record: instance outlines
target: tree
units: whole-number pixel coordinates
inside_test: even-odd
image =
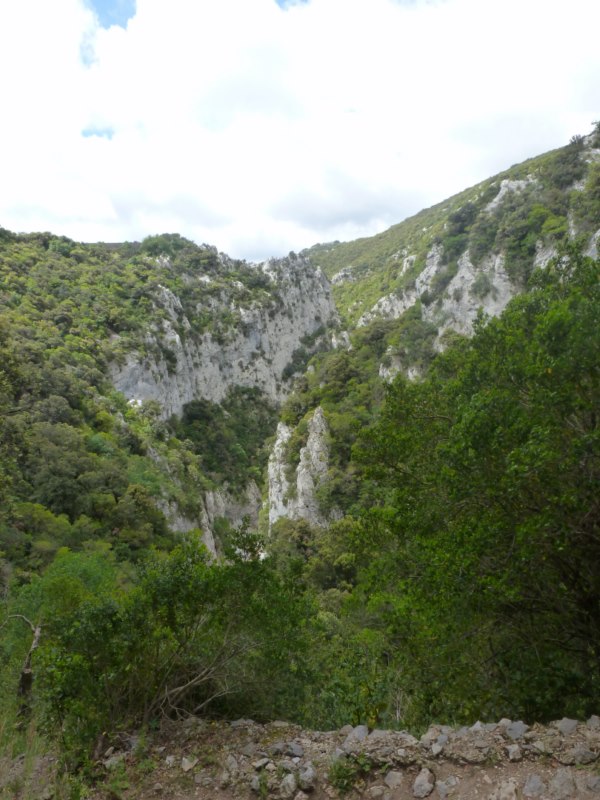
[[[390,636],[418,655],[421,673],[437,691],[423,695],[431,713],[460,704],[471,713],[518,713],[536,717],[560,713],[584,713],[597,702],[600,679],[600,463],[598,458],[600,406],[600,339],[597,317],[600,289],[599,264],[572,248],[535,278],[533,291],[513,301],[500,319],[480,323],[473,340],[437,360],[428,379],[412,384],[400,378],[390,389],[380,422],[364,439],[358,452],[379,484],[379,508],[370,514],[371,532],[382,554],[362,573],[363,587],[371,584],[370,597],[380,597],[380,611],[387,616]],[[466,706],[466,694],[479,685],[479,709]]]
[[[303,623],[307,610],[296,588],[284,584],[252,542],[239,540],[227,563],[211,563],[198,536],[191,535],[169,554],[151,553],[126,583],[109,554],[77,554],[62,550],[45,574],[18,592],[10,611],[39,621],[43,631],[33,662],[46,728],[61,741],[72,765],[85,763],[94,751],[100,736],[160,718],[196,714],[216,704],[226,710],[229,696],[235,696],[234,713],[253,711],[254,715],[290,714],[299,701],[300,652],[303,648]],[[23,640],[14,643],[17,662],[25,657]]]

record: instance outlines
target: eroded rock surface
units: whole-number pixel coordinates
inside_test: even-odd
[[[269,460],[268,471],[268,500],[269,526],[273,525],[280,517],[296,520],[302,519],[314,526],[325,526],[332,519],[324,514],[318,501],[317,490],[320,484],[326,477],[329,465],[328,425],[322,407],[317,407],[308,423],[308,434],[306,445],[300,449],[299,462],[295,468],[290,468],[289,462],[288,443],[292,434],[292,429],[281,421],[278,426],[276,441]]]
[[[184,405],[197,398],[221,402],[231,387],[238,386],[260,389],[272,402],[280,402],[290,385],[286,378],[295,353],[307,336],[337,324],[338,318],[328,281],[323,272],[301,257],[267,261],[255,268],[271,279],[271,291],[243,305],[225,294],[206,300],[216,317],[224,319],[229,315],[234,320],[228,330],[217,335],[209,330],[198,334],[185,314],[180,299],[165,287],[159,287],[155,300],[157,316],[146,337],[146,346],[157,355],[152,359],[136,351],[127,353],[121,362],[112,364],[111,376],[114,386],[132,402],[158,401],[163,419],[181,413]]]

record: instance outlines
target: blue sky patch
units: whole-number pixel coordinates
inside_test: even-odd
[[[87,0],[88,3],[98,16],[100,24],[103,28],[108,28],[115,25],[125,28],[128,21],[136,14],[136,0]]]
[[[275,0],[275,1],[279,7],[285,10],[291,6],[296,5],[300,5],[305,4],[309,2],[309,0]]]
[[[109,127],[100,128],[92,126],[87,128],[82,131],[82,137],[87,138],[93,137],[104,138],[110,140],[114,137],[114,130]]]

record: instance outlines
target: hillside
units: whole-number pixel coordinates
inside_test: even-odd
[[[208,547],[215,552],[214,529],[230,520],[239,524],[245,513],[256,517],[265,458],[263,442],[274,431],[277,405],[293,374],[316,348],[327,346],[338,319],[322,275],[297,258],[252,267],[175,236],[153,237],[138,245],[83,245],[48,234],[18,236],[3,230],[0,245],[4,406],[7,410],[5,440],[13,453],[11,481],[19,505],[3,548],[13,566],[48,563],[57,548],[74,540],[113,539],[117,529],[121,548],[136,550],[166,531],[167,520],[176,531],[202,527]]]
[[[351,347],[344,352],[318,355],[284,406],[269,470],[269,526],[282,517],[320,525],[352,512],[362,484],[350,453],[358,431],[369,425],[381,404],[386,384],[400,372],[412,379],[425,375],[436,355],[461,336],[471,335],[481,315],[495,317],[503,311],[511,299],[526,290],[536,269],[545,266],[569,240],[578,242],[585,253],[595,257],[600,226],[600,133],[574,138],[568,146],[527,161],[397,225],[376,236],[347,243],[315,246],[304,253],[330,277],[338,311],[350,334]],[[319,409],[320,438],[309,434],[315,409]]]
[[[532,722],[596,714],[600,700],[600,561],[598,439],[600,364],[599,331],[600,131],[513,168],[370,239],[326,245],[256,265],[238,261],[172,233],[120,245],[84,245],[49,233],[15,234],[0,228],[0,566],[1,570],[0,679],[5,687],[0,745],[6,751],[43,746],[41,735],[59,743],[62,770],[94,782],[99,757],[127,731],[152,729],[160,720],[208,714],[214,718],[279,719],[322,730],[362,724],[374,728],[423,730],[432,722],[455,725],[511,717]]]
[[[338,309],[349,326],[364,324],[374,316],[398,317],[407,306],[405,298],[420,299],[430,317],[438,319],[448,312],[452,296],[457,290],[466,288],[473,296],[472,305],[485,305],[496,292],[502,293],[503,288],[495,279],[493,261],[502,254],[503,279],[516,291],[523,290],[534,266],[544,261],[566,236],[578,236],[587,242],[598,230],[598,187],[600,179],[600,132],[586,137],[575,137],[567,146],[519,164],[392,227],[379,235],[346,243],[319,244],[303,252],[316,264],[320,265],[331,280]],[[474,276],[466,287],[459,277],[468,265]],[[423,282],[422,272],[435,255],[436,266]],[[414,294],[415,284],[420,275],[419,293]]]

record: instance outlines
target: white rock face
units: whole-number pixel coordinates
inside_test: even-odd
[[[202,525],[202,519],[196,519],[184,516],[176,506],[175,504],[167,503],[159,503],[160,510],[163,512],[172,531],[178,533],[186,533],[195,529],[200,529],[202,532],[202,540],[208,550],[213,556],[217,557],[217,549],[212,528],[211,526]]]
[[[536,251],[533,264],[534,268],[539,268],[537,267],[545,268],[551,259],[557,255],[557,248],[552,245],[545,245],[541,240],[536,243]]]
[[[347,331],[343,331],[337,332],[333,331],[331,335],[331,344],[333,349],[340,349],[351,350],[352,347],[349,335]]]
[[[396,376],[403,368],[403,362],[399,355],[396,353],[394,348],[388,347],[386,354],[386,364],[381,363],[379,366],[379,377],[387,383],[391,383]]]
[[[600,229],[591,237],[590,242],[585,254],[593,258],[597,258],[600,252]]]
[[[244,518],[248,518],[251,526],[256,527],[258,520],[258,513],[261,502],[261,491],[255,482],[251,481],[245,489],[242,497],[237,497],[223,490],[218,490],[206,492],[203,497],[203,506],[201,520],[201,527],[204,532],[209,531],[214,543],[214,525],[217,518],[224,518],[235,528],[242,525]]]
[[[423,316],[438,326],[438,340],[449,330],[470,336],[473,331],[473,324],[480,310],[491,316],[499,316],[512,297],[516,294],[516,290],[504,268],[504,258],[502,254],[493,254],[487,257],[480,266],[476,267],[471,262],[467,250],[458,261],[458,271],[449,284],[443,297],[441,307],[434,303],[424,309]],[[487,279],[488,291],[477,291],[477,284]]]
[[[136,352],[127,353],[124,363],[111,365],[113,385],[135,404],[152,399],[160,404],[162,419],[181,413],[184,405],[197,397],[220,403],[232,386],[259,388],[272,401],[281,402],[289,387],[282,375],[305,337],[323,327],[337,325],[338,319],[328,282],[321,269],[315,269],[301,258],[273,260],[257,267],[272,279],[273,289],[271,300],[264,294],[253,304],[239,306],[226,297],[211,295],[204,305],[218,317],[228,312],[235,313],[239,321],[237,327],[219,340],[209,332],[196,336],[179,297],[166,287],[160,285],[154,299],[158,318],[145,337],[148,350],[161,354],[167,347],[174,356],[167,361],[163,354],[154,359],[144,359]],[[201,512],[198,519],[185,518],[171,506],[162,507],[172,529],[183,532],[200,527],[208,550],[216,556],[218,548],[214,535],[215,520],[223,517],[233,526],[239,526],[247,515],[255,525],[261,502],[260,490],[252,481],[241,499],[230,494],[225,490],[198,492],[201,497]],[[309,492],[310,468],[302,473],[299,496],[310,508]],[[347,334],[330,334],[330,345],[343,347],[348,345]],[[212,280],[202,275],[187,279],[206,283]]]
[[[419,275],[416,280],[416,295],[419,296],[425,291],[430,288],[432,280],[442,266],[443,248],[441,245],[434,245],[427,254],[426,261],[426,265]]]
[[[161,287],[156,302],[167,314],[167,318],[160,320],[148,334],[146,342],[158,352],[160,345],[170,348],[175,357],[170,366],[162,355],[155,360],[142,359],[138,353],[128,353],[123,364],[112,364],[111,373],[113,385],[131,401],[157,400],[161,405],[163,418],[180,413],[185,404],[198,397],[215,402],[223,400],[229,388],[236,385],[259,388],[273,401],[280,402],[288,389],[282,375],[301,343],[301,339],[323,326],[336,324],[338,319],[328,282],[322,270],[313,268],[303,259],[271,261],[261,265],[262,270],[273,278],[279,299],[247,307],[231,309],[239,313],[240,322],[237,329],[230,331],[225,341],[219,341],[208,331],[194,338],[191,324],[184,314],[180,300],[168,289]],[[184,332],[184,340],[178,331]]]
[[[422,371],[417,365],[407,365],[406,363],[397,352],[395,348],[391,347],[386,352],[386,363],[379,364],[379,377],[387,383],[391,383],[398,374],[402,371],[409,380],[416,380],[422,376]]]
[[[357,323],[357,327],[362,327],[369,324],[376,318],[380,317],[388,319],[394,319],[398,318],[417,301],[418,296],[415,290],[409,290],[400,295],[392,294],[380,298],[370,311],[365,312],[359,319]]]
[[[329,448],[327,443],[328,427],[322,408],[317,407],[308,425],[308,436],[306,445],[300,450],[300,460],[295,472],[295,484],[292,489],[286,475],[287,465],[285,455],[288,442],[292,433],[291,427],[279,422],[276,441],[269,460],[268,471],[268,494],[269,528],[282,516],[294,520],[304,519],[310,524],[316,526],[325,526],[330,520],[321,511],[315,492],[321,481],[327,476],[329,457]]]
[[[300,451],[300,461],[296,473],[296,495],[295,514],[315,525],[321,525],[327,522],[321,515],[315,492],[319,484],[328,473],[329,449],[326,439],[328,432],[328,426],[322,409],[318,406],[309,424],[309,434],[306,446]]]
[[[355,276],[353,274],[353,269],[352,265],[343,268],[333,275],[330,282],[334,285],[340,284],[346,282],[352,282],[356,280]]]
[[[523,191],[533,180],[532,176],[522,180],[517,180],[505,179],[501,181],[499,192],[490,203],[486,206],[486,211],[491,212],[495,210],[502,202],[509,193]]]
[[[437,325],[440,337],[449,329],[465,334],[470,334],[480,308],[488,315],[493,316],[500,314],[512,297],[516,294],[516,290],[504,268],[504,257],[500,254],[493,254],[487,257],[480,266],[475,267],[470,260],[468,250],[459,259],[457,273],[447,286],[440,304],[435,302],[423,307],[423,317]],[[442,266],[442,250],[440,246],[434,246],[428,253],[426,265],[416,280],[414,289],[407,290],[400,296],[394,294],[383,297],[367,312],[360,318],[358,326],[366,325],[378,316],[390,319],[399,317],[416,302],[423,293],[430,289],[433,279]],[[488,291],[476,291],[486,279],[489,287]]]
[[[195,519],[183,516],[175,506],[165,504],[160,507],[166,517],[172,531],[184,533],[196,528],[201,528],[203,541],[210,553],[214,556],[218,556],[218,546],[215,540],[214,529],[215,523],[218,518],[224,518],[234,527],[239,527],[243,522],[245,517],[249,518],[250,524],[256,527],[261,500],[261,492],[255,482],[251,481],[245,489],[242,496],[235,496],[222,489],[205,492],[201,499],[201,509],[199,518]]]
[[[279,518],[287,515],[287,497],[291,488],[286,476],[286,461],[285,457],[287,445],[293,430],[285,423],[279,421],[277,429],[276,440],[270,455],[268,463],[268,496],[269,528]]]
[[[434,245],[427,254],[425,266],[415,281],[415,287],[404,291],[402,294],[391,294],[380,298],[370,311],[364,313],[358,321],[357,327],[365,326],[378,317],[393,319],[400,317],[404,312],[414,305],[422,293],[429,288],[434,277],[441,267],[443,252],[441,245]],[[406,257],[404,262],[408,262],[410,258],[414,261],[414,257]]]

